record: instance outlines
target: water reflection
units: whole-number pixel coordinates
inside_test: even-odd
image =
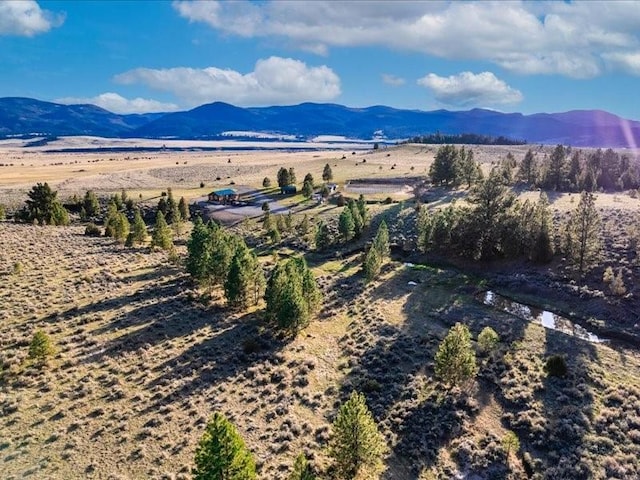
[[[597,343],[606,342],[607,339],[600,337],[565,317],[556,314],[552,312],[525,305],[514,301],[500,295],[492,291],[488,291],[481,294],[480,298],[483,303],[512,314],[526,320],[535,322],[540,324],[546,328],[551,329],[592,342]]]

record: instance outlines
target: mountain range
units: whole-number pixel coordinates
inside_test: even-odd
[[[267,132],[306,138],[322,135],[333,135],[363,139],[381,136],[387,139],[402,139],[439,132],[445,134],[471,133],[496,137],[501,136],[530,143],[604,147],[634,147],[640,144],[640,122],[621,118],[608,112],[596,110],[579,110],[562,113],[542,113],[527,115],[482,109],[463,111],[437,110],[433,111],[405,110],[382,106],[355,108],[334,104],[303,103],[299,105],[243,108],[220,102],[203,105],[187,111],[178,112],[120,115],[93,105],[65,105],[27,98],[7,97],[0,99],[0,137],[36,135],[45,136],[63,136],[86,135],[115,138],[150,138],[215,139],[229,131]]]

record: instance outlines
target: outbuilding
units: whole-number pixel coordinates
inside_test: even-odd
[[[281,188],[281,194],[295,194],[297,193],[297,189],[296,185],[290,184],[292,185],[286,185],[282,187]]]

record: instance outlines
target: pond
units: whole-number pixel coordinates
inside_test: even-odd
[[[523,319],[540,324],[546,328],[554,330],[595,343],[600,343],[610,341],[607,339],[599,336],[591,332],[567,318],[546,310],[540,309],[517,302],[491,291],[482,292],[478,297],[484,304],[509,313]]]

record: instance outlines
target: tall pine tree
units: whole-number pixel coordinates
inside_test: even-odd
[[[376,423],[366,404],[364,395],[354,391],[347,402],[342,405],[334,422],[329,447],[329,455],[334,461],[338,479],[350,480],[364,474],[368,478],[375,478],[376,471],[386,450],[383,437],[378,430]]]
[[[196,449],[195,460],[194,480],[255,480],[256,476],[255,462],[252,455],[234,426],[222,414],[216,413],[208,423],[205,431]]]

